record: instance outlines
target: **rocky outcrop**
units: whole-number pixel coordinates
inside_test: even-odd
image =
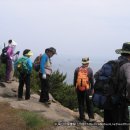
[[[1,86],[0,89],[0,102],[6,102],[10,103],[10,104],[13,108],[20,109],[24,109],[38,113],[49,119],[54,121],[55,122],[54,125],[58,125],[54,128],[57,130],[89,130],[97,130],[102,129],[102,126],[98,127],[91,124],[79,124],[78,120],[77,122],[78,112],[75,112],[63,106],[58,102],[54,100],[54,99],[50,94],[50,97],[51,101],[52,101],[50,105],[46,105],[42,103],[39,102],[39,95],[35,94],[31,94],[31,98],[30,100],[26,100],[18,101],[17,98],[18,83],[17,82],[13,82],[10,84],[2,83],[6,86],[5,87]],[[101,122],[102,120],[102,119],[99,115],[95,114],[95,119],[96,117],[97,122]],[[88,118],[87,115],[86,113],[86,118]]]

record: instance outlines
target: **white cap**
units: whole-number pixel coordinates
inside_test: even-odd
[[[14,46],[18,45],[17,44],[13,39],[11,44]]]

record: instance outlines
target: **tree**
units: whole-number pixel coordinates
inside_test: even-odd
[[[57,100],[63,105],[66,107],[71,108],[69,109],[73,109],[77,108],[77,98],[74,86],[72,85],[68,85],[65,81],[66,77],[66,73],[65,76],[62,72],[61,74],[57,69],[56,73],[55,71],[50,78],[50,88],[51,86],[50,92],[56,100]]]

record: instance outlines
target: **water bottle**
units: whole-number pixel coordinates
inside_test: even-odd
[[[129,118],[129,123],[130,121],[130,106],[128,106]]]

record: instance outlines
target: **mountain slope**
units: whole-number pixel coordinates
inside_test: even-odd
[[[54,100],[52,96],[50,94],[50,100],[51,98],[52,102],[50,105],[46,105],[37,101],[39,100],[39,95],[31,93],[31,98],[30,100],[26,100],[18,101],[17,99],[17,95],[18,83],[14,81],[10,84],[4,83],[0,83],[0,102],[7,102],[11,105],[10,106],[16,109],[22,109],[30,111],[37,113],[54,122],[54,128],[58,130],[69,130],[67,129],[74,130],[83,130],[81,129],[88,130],[86,129],[92,130],[90,129],[95,130],[102,129],[102,126],[99,127],[90,125],[90,126],[83,126],[87,124],[79,124],[77,123],[77,126],[75,123],[77,122],[78,122],[76,118],[78,117],[78,112],[75,112],[63,106],[58,102]],[[101,122],[102,120],[102,118],[96,114],[95,113],[95,117],[98,122]],[[86,118],[88,118],[87,115],[86,113]],[[55,126],[55,125],[59,125],[57,126]]]

